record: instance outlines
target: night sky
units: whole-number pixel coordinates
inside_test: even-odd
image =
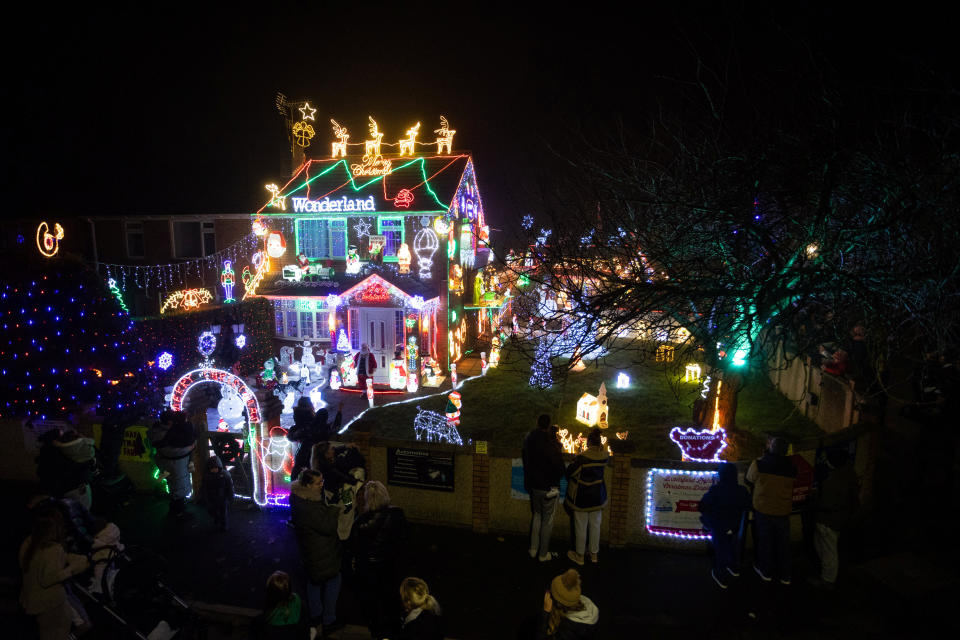
[[[291,98],[308,97],[317,109],[316,152],[326,151],[333,136],[326,124],[331,116],[350,129],[353,141],[362,139],[368,114],[375,116],[388,139],[396,139],[417,120],[430,132],[444,113],[457,131],[455,148],[472,150],[491,226],[509,228],[527,206],[528,186],[550,163],[546,146],[580,125],[601,129],[618,117],[627,122],[652,106],[671,107],[671,87],[693,75],[695,52],[707,63],[731,73],[732,100],[750,101],[757,91],[790,92],[793,60],[804,50],[828,62],[836,76],[849,84],[894,83],[903,68],[951,72],[955,57],[946,33],[950,21],[912,3],[895,14],[874,3],[862,11],[792,3],[789,9],[752,8],[744,3],[726,2],[709,10],[686,4],[674,9],[636,6],[633,14],[587,2],[572,11],[553,3],[541,10],[448,3],[442,7],[369,4],[362,10],[339,5],[250,9],[234,4],[198,12],[162,4],[136,4],[117,11],[82,4],[63,10],[35,2],[30,15],[5,24],[4,150],[7,216],[234,213],[254,211],[265,198],[264,183],[284,181],[289,159],[283,123],[273,104],[278,89]]]

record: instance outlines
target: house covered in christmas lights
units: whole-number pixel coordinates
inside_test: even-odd
[[[499,323],[508,301],[492,287],[486,266],[490,258],[489,233],[471,154],[450,151],[450,142],[421,143],[405,139],[398,143],[401,153],[383,153],[382,135],[371,126],[372,141],[349,143],[341,127],[330,158],[305,159],[284,186],[268,185],[272,197],[255,215],[252,228],[263,240],[264,251],[254,269],[240,274],[247,294],[265,297],[273,302],[277,342],[297,349],[305,341],[330,351],[355,353],[366,343],[377,360],[374,384],[387,385],[395,350],[403,348],[406,362],[413,352],[418,378],[427,362],[443,373],[464,354],[466,344]]]

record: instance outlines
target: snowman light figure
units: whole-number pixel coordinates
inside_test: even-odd
[[[293,406],[296,399],[296,394],[295,390],[291,389],[283,398],[283,408],[282,413],[287,414],[293,414]]]

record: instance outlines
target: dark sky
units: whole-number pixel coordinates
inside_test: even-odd
[[[291,97],[310,97],[317,108],[317,145],[326,150],[332,136],[325,122],[333,116],[359,138],[370,113],[391,139],[418,119],[429,132],[444,113],[457,131],[456,147],[473,150],[481,189],[492,224],[508,226],[519,215],[524,181],[542,166],[545,142],[564,136],[568,127],[585,122],[598,127],[614,116],[627,118],[656,102],[668,104],[671,81],[692,76],[695,51],[716,68],[736,69],[737,76],[769,83],[770,92],[789,86],[790,62],[805,47],[825,58],[850,82],[886,82],[904,64],[953,61],[946,18],[912,4],[890,13],[875,2],[864,10],[791,3],[789,9],[757,9],[741,2],[654,9],[636,2],[633,11],[586,2],[571,10],[557,3],[537,9],[446,2],[441,6],[364,3],[364,11],[341,3],[266,4],[256,11],[234,4],[198,10],[172,7],[167,3],[140,3],[118,10],[83,4],[64,10],[36,2],[25,17],[5,24],[4,141],[6,215],[23,216],[119,213],[193,213],[252,212],[262,203],[264,183],[283,181],[287,158],[285,134],[273,103],[278,89]]]

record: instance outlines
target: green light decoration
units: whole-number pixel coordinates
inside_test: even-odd
[[[522,287],[530,284],[530,278],[525,274],[521,274],[518,278],[517,282],[518,286]]]
[[[129,311],[122,297],[122,294],[117,287],[115,279],[109,278],[107,282],[110,292],[114,295],[123,311],[129,313]]]

